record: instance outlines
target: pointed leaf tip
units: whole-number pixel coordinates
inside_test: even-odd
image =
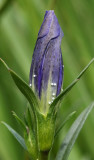
[[[26,127],[24,123],[17,115],[13,110],[12,113],[13,115],[17,121],[21,126],[24,132],[25,130],[26,132]]]
[[[77,77],[68,87],[64,89],[64,91],[59,94],[55,99],[51,105],[49,109],[49,113],[52,113],[55,109],[56,107],[55,106],[59,103],[57,102],[61,102],[63,99],[65,95],[67,95],[68,92],[71,91],[71,90],[75,84],[79,81],[82,76],[87,70],[94,61],[94,57],[87,65],[80,73]]]
[[[0,58],[0,60],[2,63],[6,68],[8,71],[10,69],[3,59]]]
[[[27,83],[20,77],[12,70],[11,70],[5,62],[0,58],[0,60],[10,73],[15,83],[18,88],[27,99],[29,102],[31,106],[34,113],[36,112],[34,111],[38,109],[38,101],[34,93]]]
[[[81,79],[80,78],[86,71],[89,67],[94,61],[94,57],[88,64],[80,73],[77,78],[77,79]]]
[[[94,101],[90,106],[85,109],[84,110],[77,118],[74,122],[73,125],[72,125],[64,139],[62,144],[58,152],[55,160],[67,160],[68,157],[70,152],[71,151],[74,144],[84,124],[89,114],[94,107]]]
[[[55,136],[56,137],[65,125],[71,118],[75,115],[76,111],[74,111],[68,115],[63,122],[62,124],[61,122],[61,124],[56,131]]]
[[[18,134],[20,133],[18,133],[6,123],[2,121],[1,123],[5,126],[16,139],[26,151],[27,149],[27,148],[24,140],[21,135]]]

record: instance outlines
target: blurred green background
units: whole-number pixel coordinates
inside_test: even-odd
[[[62,42],[62,52],[64,63],[64,88],[75,79],[75,78],[94,56],[94,0],[0,0],[0,57],[16,72],[28,83],[29,79],[29,73],[34,47],[37,37],[38,32],[43,20],[44,15],[46,10],[54,9],[64,34]],[[52,156],[54,157],[61,143],[63,138],[71,125],[73,121],[81,111],[91,103],[94,99],[94,63],[85,74],[80,81],[74,88],[67,96],[63,101],[60,111],[59,116],[59,120],[63,121],[64,117],[70,112],[76,110],[77,112],[75,116],[64,128],[60,133],[55,142]],[[24,97],[16,87],[13,81],[8,72],[0,62],[0,121],[4,121],[11,125],[15,129],[21,134],[23,134],[19,126],[16,122],[12,115],[11,111],[15,111],[22,119],[26,108],[27,101]],[[75,144],[69,157],[69,160],[94,160],[94,109],[85,124]],[[27,155],[18,143],[5,127],[0,123],[0,160],[28,160]]]

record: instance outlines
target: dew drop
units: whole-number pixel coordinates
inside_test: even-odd
[[[54,83],[54,87],[55,86],[58,84]]]
[[[50,100],[48,103],[49,104],[51,104]]]
[[[56,98],[52,97],[52,101],[53,100]]]
[[[51,86],[56,86],[58,84],[54,83],[51,83]]]
[[[52,96],[55,96],[55,93],[52,93]]]
[[[30,82],[29,86],[31,87],[32,85]]]
[[[34,73],[33,78],[34,78],[38,75],[36,75]]]

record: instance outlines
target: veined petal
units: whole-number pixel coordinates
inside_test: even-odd
[[[58,84],[57,89],[56,97],[57,96],[58,96],[61,90],[63,80],[64,70],[63,60],[62,57],[62,53],[61,53],[60,58],[60,62],[59,71],[58,82],[57,86]],[[61,52],[61,48],[60,51]]]
[[[62,69],[63,64],[62,59],[61,49],[60,47],[63,34],[63,33],[59,25],[57,18],[54,13],[54,11],[50,10],[51,11],[46,11],[46,13],[44,17],[44,20],[40,29],[37,40],[33,55],[33,57],[30,72],[30,86],[32,83],[32,87],[35,93],[36,93],[40,100],[42,99],[44,101],[43,105],[44,111],[46,107],[47,109],[47,104],[51,102],[49,101],[52,101],[52,99],[59,94],[61,89],[63,76],[63,67]],[[54,97],[53,96],[54,94]]]

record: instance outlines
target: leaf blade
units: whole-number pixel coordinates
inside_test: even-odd
[[[93,108],[94,106],[94,101],[90,106],[85,109],[77,118],[69,130],[65,138],[64,139],[64,140],[58,152],[55,160],[67,160],[69,154],[74,144],[76,139],[77,139],[78,135],[84,124],[89,114]]]
[[[24,123],[17,115],[13,110],[12,113],[15,118],[21,126],[24,131],[26,130],[26,127]]]
[[[14,71],[10,69],[11,70],[9,70],[12,77],[15,83],[19,89],[24,95],[28,100],[32,107],[32,108],[34,112],[35,107],[37,107],[35,106],[39,104],[38,103],[35,95],[31,88],[29,87],[27,83],[20,78]]]
[[[52,113],[54,110],[56,105],[60,102],[61,102],[61,99],[62,101],[64,97],[73,87],[80,79],[82,75],[86,72],[90,65],[94,62],[94,57],[88,64],[80,73],[74,81],[65,89],[64,90],[62,93],[57,96],[51,105],[49,111],[49,113]]]
[[[5,122],[1,122],[10,132],[16,139],[25,150],[27,150],[27,147],[26,147],[24,139],[21,137],[23,136],[21,136],[13,129],[6,123]]]
[[[15,83],[18,88],[27,99],[29,102],[32,108],[33,112],[35,112],[35,109],[39,109],[37,108],[39,107],[36,108],[37,105],[38,107],[38,100],[37,99],[34,93],[27,83],[20,77],[12,70],[11,70],[5,62],[0,58],[0,60],[10,73]]]
[[[58,129],[57,130],[55,134],[55,138],[61,130],[63,128],[67,121],[69,121],[73,116],[76,112],[75,110],[74,112],[70,113],[65,119]]]

